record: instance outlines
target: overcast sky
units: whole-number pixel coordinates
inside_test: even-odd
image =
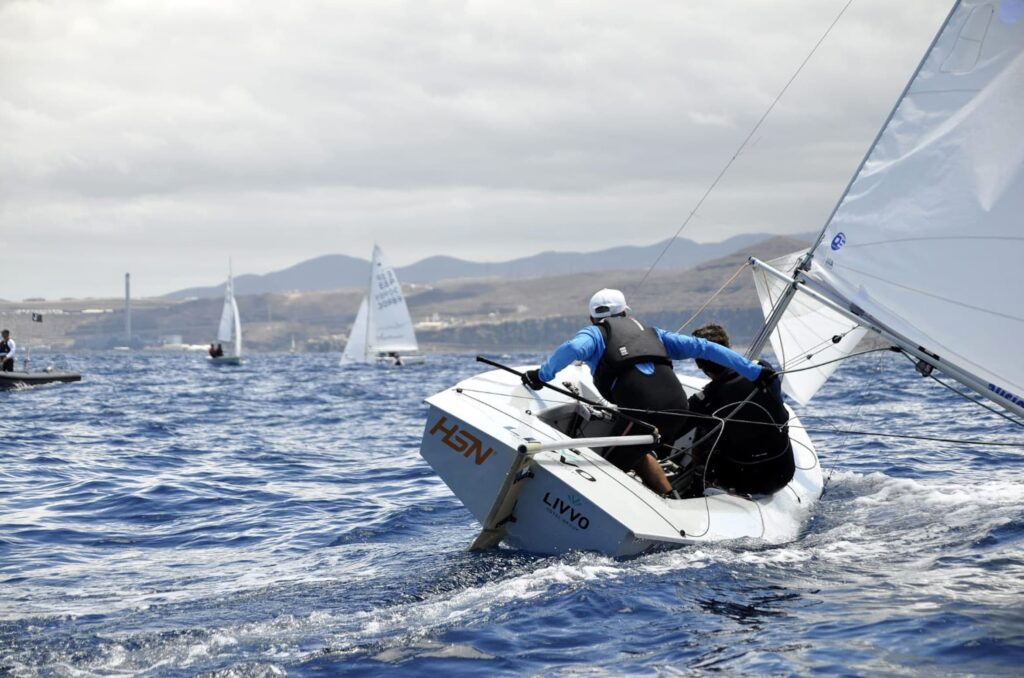
[[[622,245],[644,245],[670,237],[848,0],[481,1],[191,0],[0,0],[0,298],[120,295],[125,271],[133,272],[133,291],[142,297],[223,280],[230,255],[237,273],[266,273],[330,252],[368,258],[375,240],[397,266],[440,253],[481,261],[499,261],[553,249],[587,251]],[[952,0],[856,0],[682,236],[710,242],[744,232],[798,233],[818,230],[951,6]]]

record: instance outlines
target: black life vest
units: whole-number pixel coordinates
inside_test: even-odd
[[[599,320],[596,324],[605,340],[605,351],[595,370],[594,382],[600,393],[607,399],[611,398],[612,387],[617,379],[623,372],[639,363],[647,362],[672,366],[672,362],[667,353],[665,347],[654,328],[645,327],[634,318],[625,316],[615,316]]]
[[[9,344],[7,340],[0,340],[0,353],[5,354],[9,352],[10,348]]]
[[[690,399],[691,410],[721,417],[729,416],[720,435],[713,435],[714,448],[708,461],[708,476],[721,486],[752,494],[772,493],[784,487],[793,477],[795,466],[788,430],[788,415],[777,387],[765,391],[758,388],[750,381],[731,371],[707,383],[703,392],[704,397],[695,396]],[[733,414],[733,409],[753,392],[753,396]]]

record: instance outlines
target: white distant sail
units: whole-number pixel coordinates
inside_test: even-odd
[[[362,302],[341,360],[342,364],[357,362],[375,362],[380,354],[416,352],[418,348],[412,321],[398,280],[392,268],[387,264],[379,247],[375,245],[372,258],[368,295]]]
[[[368,305],[365,296],[361,302],[353,325],[350,331],[341,360],[342,365],[365,362],[367,361],[366,344],[368,321],[367,311]]]
[[[801,277],[885,337],[898,339],[904,349],[1018,414],[1024,413],[1024,365],[1019,345],[1024,332],[1024,299],[1019,292],[1019,270],[1024,257],[1024,25],[1020,0],[963,1],[956,5],[812,249],[814,267]]]
[[[393,270],[385,261],[380,248],[374,245],[369,300],[370,335],[369,336],[370,348],[377,352],[400,352],[417,351],[418,347],[411,318],[401,290],[401,286]]]
[[[229,266],[229,276],[225,288],[225,298],[217,336],[218,342],[225,345],[225,356],[241,357],[242,352],[240,318],[238,309],[233,292],[233,277]]]

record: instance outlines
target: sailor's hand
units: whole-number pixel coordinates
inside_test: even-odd
[[[754,383],[762,390],[767,390],[771,384],[778,376],[774,369],[770,365],[762,364],[761,367],[761,371]]]
[[[522,376],[522,382],[529,388],[536,391],[542,389],[545,382],[542,381],[539,376],[539,370],[527,370]]]

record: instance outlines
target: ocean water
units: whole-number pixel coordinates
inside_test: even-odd
[[[811,675],[1019,675],[1024,664],[1024,431],[916,375],[905,359],[889,353],[856,358],[838,372],[811,406],[799,410],[831,478],[825,494],[798,540],[782,544],[744,542],[660,552],[625,560],[580,553],[550,558],[506,549],[479,554],[465,550],[479,527],[417,453],[425,416],[423,398],[481,370],[469,355],[431,355],[426,365],[401,369],[339,368],[333,355],[255,355],[241,368],[213,368],[192,354],[82,354],[50,356],[54,364],[84,372],[84,382],[0,393],[0,676],[184,675],[673,675],[705,672]],[[1017,442],[1013,449],[851,434],[844,431]],[[516,355],[508,362],[526,364],[542,356]]]

